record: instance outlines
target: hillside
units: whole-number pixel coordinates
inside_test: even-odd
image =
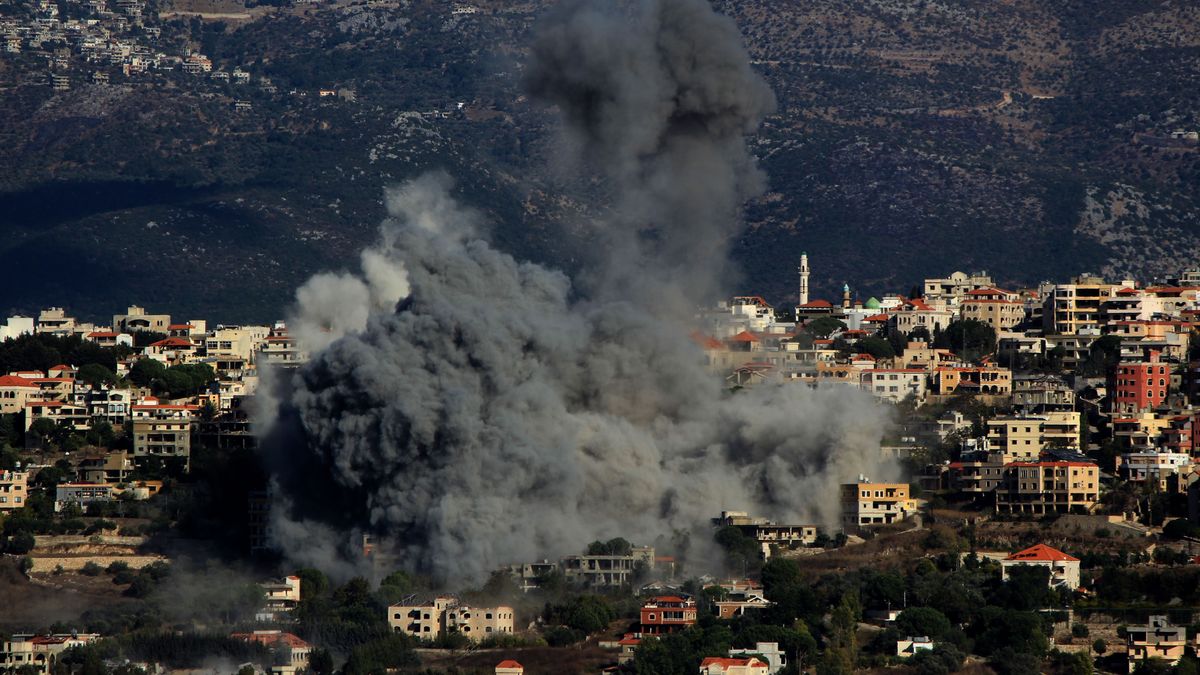
[[[146,24],[162,28],[155,44],[211,56],[214,70],[250,72],[249,85],[180,73],[112,74],[107,84],[88,81],[89,62],[72,66],[69,91],[48,87],[46,58],[33,50],[0,57],[0,263],[8,272],[0,289],[0,311],[63,304],[83,314],[104,315],[128,302],[169,306],[187,315],[232,322],[277,317],[298,282],[317,269],[343,267],[376,232],[384,186],[430,168],[444,168],[458,179],[461,196],[493,215],[496,241],[515,254],[570,267],[586,243],[574,224],[587,215],[586,187],[561,184],[553,160],[554,119],[522,97],[519,82],[525,44],[545,2],[396,0],[249,7],[232,0],[155,4]],[[1029,284],[1086,270],[1147,277],[1193,263],[1200,238],[1200,146],[1171,134],[1200,128],[1200,6],[1168,0],[923,0],[722,0],[716,5],[740,24],[752,56],[779,96],[780,107],[752,146],[770,177],[771,192],[746,208],[747,231],[733,246],[743,273],[730,290],[760,292],[781,303],[794,299],[795,264],[802,249],[811,255],[815,294],[830,296],[846,281],[862,294],[905,290],[927,275],[982,267],[1006,284]],[[27,4],[4,9],[15,18]]]

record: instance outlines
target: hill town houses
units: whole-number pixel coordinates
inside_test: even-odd
[[[907,468],[907,480],[864,475],[871,467],[848,467],[838,492],[842,517],[835,527],[744,511],[748,505],[713,503],[711,529],[727,537],[721,544],[761,560],[801,557],[922,526],[917,516],[951,508],[972,518],[1027,520],[1075,514],[1146,532],[1164,522],[1147,514],[1140,494],[1170,495],[1167,519],[1200,519],[1200,411],[1194,407],[1200,394],[1200,269],[1145,283],[1084,275],[1031,288],[1005,289],[983,272],[926,279],[907,293],[861,298],[847,285],[834,300],[809,297],[809,260],[801,259],[798,302],[784,310],[756,295],[737,296],[701,310],[681,340],[731,392],[765,385],[856,389],[894,409],[896,422],[878,452]],[[22,509],[37,491],[53,499],[55,513],[93,513],[128,500],[152,500],[171,489],[171,479],[191,473],[197,448],[249,449],[255,444],[247,412],[266,368],[297,368],[309,359],[283,322],[255,325],[212,324],[134,305],[102,321],[81,318],[65,308],[50,307],[33,316],[11,316],[0,327],[0,342],[46,340],[81,360],[20,365],[0,374],[0,413],[23,448],[25,461],[0,469],[0,513]],[[506,561],[496,573],[522,594],[544,592],[550,583],[603,592],[634,588],[641,595],[639,621],[609,646],[626,665],[643,640],[694,626],[705,611],[727,620],[773,606],[761,583],[751,579],[701,579],[716,601],[697,604],[696,587],[681,586],[675,552],[617,539],[556,560]],[[476,643],[522,632],[530,620],[508,605],[470,602],[450,593],[431,593],[390,603],[385,618],[391,630],[421,640],[463,639]],[[286,645],[303,659],[310,646],[286,631],[302,594],[297,576],[262,584],[266,598],[256,617],[265,629],[238,635],[247,641]],[[1022,545],[992,555],[1002,579],[1022,567],[1046,568],[1051,586],[1075,593],[1081,586],[1078,557],[1044,544]],[[706,660],[702,672],[776,672],[788,658],[772,643],[740,646]],[[247,509],[248,552],[270,550],[269,493],[252,492]],[[4,653],[10,665],[44,652],[48,663],[61,637],[15,636]],[[379,571],[390,570],[388,554],[363,534],[362,555]],[[909,635],[895,645],[901,657],[934,647],[929,636]],[[1155,652],[1140,632],[1127,645],[1131,660]],[[48,468],[63,474],[52,485],[36,477]]]

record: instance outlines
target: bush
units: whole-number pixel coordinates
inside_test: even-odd
[[[127,571],[130,569],[128,564],[122,561],[113,561],[106,569],[107,573],[112,574],[116,574],[120,572]]]
[[[104,569],[94,561],[88,561],[81,569],[81,573],[88,576],[98,576]]]
[[[6,552],[17,555],[22,555],[26,554],[33,549],[36,544],[36,540],[34,536],[28,532],[19,532],[9,537],[5,547]]]
[[[1092,650],[1098,654],[1102,654],[1106,653],[1107,649],[1107,645],[1104,639],[1097,638],[1092,645]]]
[[[1076,638],[1084,638],[1089,636],[1089,630],[1086,624],[1077,623],[1072,626],[1071,631],[1072,636]]]
[[[548,645],[552,647],[564,647],[581,641],[586,638],[586,634],[582,631],[563,626],[552,626],[544,631],[543,635]]]
[[[113,575],[113,584],[130,584],[138,577],[132,570],[124,569],[117,572]]]

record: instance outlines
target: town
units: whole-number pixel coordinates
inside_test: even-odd
[[[1200,639],[1200,470],[1200,269],[1144,281],[1089,275],[1007,291],[983,271],[926,279],[904,292],[862,299],[848,286],[830,300],[810,296],[810,260],[804,255],[793,305],[777,307],[760,296],[739,296],[700,311],[679,349],[692,351],[733,396],[754,387],[849,388],[887,408],[893,421],[878,452],[908,477],[895,483],[871,478],[866,467],[840,478],[840,524],[774,520],[713,499],[712,520],[672,540],[643,541],[634,531],[562,558],[502,561],[479,588],[448,588],[405,569],[369,534],[348,542],[361,557],[358,577],[334,569],[290,568],[273,544],[291,534],[273,529],[271,480],[255,456],[254,410],[272,375],[303,367],[311,357],[283,322],[229,326],[134,306],[97,322],[98,313],[47,307],[35,316],[10,316],[0,330],[0,505],[8,606],[0,618],[0,673],[303,672],[636,673],[716,675],[873,672],[1197,673]],[[189,546],[224,562],[200,570]]]

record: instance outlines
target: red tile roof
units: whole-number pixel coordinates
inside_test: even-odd
[[[506,659],[497,664],[495,668],[524,668],[519,662],[511,659]]]
[[[798,307],[805,308],[832,308],[833,305],[828,301],[821,299],[817,299],[801,305]]]
[[[766,664],[754,657],[746,658],[710,657],[706,657],[699,666],[703,669],[712,666],[719,666],[723,669],[731,667],[765,666]]]
[[[107,331],[96,331],[96,332],[87,333],[86,337],[91,338],[116,338],[119,334],[115,332]]]
[[[699,331],[693,331],[689,337],[693,342],[704,349],[714,350],[716,349],[720,349],[724,346],[720,341]]]
[[[0,376],[0,387],[19,387],[37,389],[39,388],[32,379],[9,375]]]
[[[150,347],[193,347],[194,345],[189,339],[180,337],[170,337],[151,344]]]
[[[1010,555],[1004,560],[1013,561],[1076,561],[1080,560],[1044,544],[1038,544],[1027,549]]]
[[[754,342],[759,342],[760,340],[758,337],[748,331],[742,331],[731,338],[732,341],[737,342],[749,343]]]

